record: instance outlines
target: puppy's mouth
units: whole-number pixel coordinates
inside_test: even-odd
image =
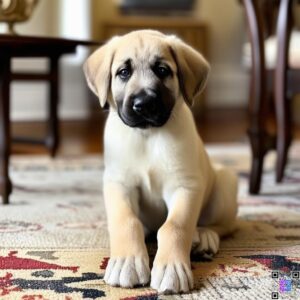
[[[121,109],[119,107],[118,109],[118,114],[124,124],[129,125],[127,126],[135,128],[146,129],[152,127],[162,127],[168,120],[170,116],[171,112],[163,112],[157,113],[153,115],[143,115],[143,116],[135,114],[129,114],[123,113]]]

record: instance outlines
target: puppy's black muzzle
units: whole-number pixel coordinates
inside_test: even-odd
[[[154,117],[154,115],[158,113],[159,103],[160,105],[160,100],[156,92],[152,91],[143,91],[138,94],[132,97],[132,109],[135,113],[143,118],[148,119],[150,119]]]
[[[124,123],[131,127],[145,128],[152,127],[158,127],[162,126],[166,123],[169,118],[173,105],[173,101],[169,100],[168,94],[162,92],[161,89],[142,89],[137,93],[130,95],[124,106],[121,100],[118,104],[118,112],[120,117]]]

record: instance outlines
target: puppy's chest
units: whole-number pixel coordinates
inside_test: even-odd
[[[140,190],[142,194],[142,197],[146,200],[158,200],[163,198],[163,182],[162,178],[164,173],[161,169],[157,168],[146,167],[144,170],[141,170],[140,175]]]

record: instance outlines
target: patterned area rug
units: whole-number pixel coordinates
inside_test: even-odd
[[[212,261],[204,261],[193,259],[192,266],[195,279],[195,290],[189,294],[168,296],[157,295],[155,291],[149,288],[124,289],[107,286],[102,279],[109,255],[105,216],[101,192],[101,176],[103,169],[101,158],[96,156],[79,158],[59,158],[53,161],[46,157],[12,157],[11,174],[15,187],[10,206],[0,206],[0,299],[13,299],[34,300],[57,299],[71,300],[80,299],[121,299],[125,300],[186,299],[300,299],[300,144],[294,144],[290,156],[290,161],[284,183],[275,186],[273,170],[274,156],[269,154],[265,168],[262,195],[257,197],[249,196],[247,192],[249,161],[250,154],[247,145],[221,145],[208,147],[211,156],[217,161],[236,169],[240,177],[239,196],[239,228],[234,234],[222,241],[220,251]],[[152,258],[155,252],[155,245],[149,244],[149,251]]]

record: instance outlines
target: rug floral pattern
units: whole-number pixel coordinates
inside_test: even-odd
[[[240,180],[239,191],[239,226],[236,232],[222,241],[220,251],[212,261],[205,261],[194,256],[192,264],[195,281],[195,290],[188,294],[167,296],[158,294],[150,288],[124,289],[107,286],[102,280],[109,257],[108,242],[104,209],[101,193],[101,177],[103,170],[101,157],[93,156],[77,158],[61,157],[54,160],[41,156],[13,157],[10,171],[15,186],[10,206],[0,206],[0,299],[16,299],[31,300],[60,299],[66,300],[85,299],[121,299],[125,300],[188,299],[300,299],[300,144],[294,144],[290,154],[290,160],[284,183],[275,185],[273,172],[274,154],[269,155],[266,163],[262,194],[256,197],[247,195],[247,185],[250,153],[247,145],[233,145],[209,146],[208,150],[215,161],[223,163],[233,168],[238,172]],[[153,243],[149,245],[150,259],[154,256],[156,247]]]

